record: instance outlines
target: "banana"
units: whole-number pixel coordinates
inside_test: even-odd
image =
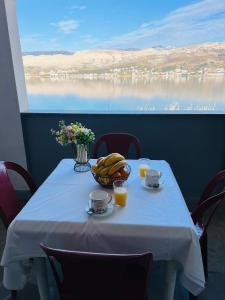
[[[97,168],[95,172],[96,174],[100,174],[101,170],[105,169],[104,168],[103,164],[102,166],[99,167],[98,165]]]
[[[97,160],[96,164],[97,164],[105,157],[99,157]]]
[[[117,153],[112,154],[114,155],[109,156],[106,160],[104,165],[106,166],[106,167],[111,165],[114,164],[115,164],[120,161],[125,159],[123,156]]]
[[[102,165],[103,167],[105,163],[105,161],[107,158],[107,156],[105,157],[99,161],[99,162],[97,165],[99,169]]]
[[[108,155],[102,159],[101,159],[97,165],[99,166],[97,167],[106,166],[107,160],[108,160],[112,157],[113,157],[119,153],[112,153]]]
[[[109,170],[111,167],[112,166],[108,167],[105,167],[102,169],[101,170],[99,173],[99,175],[103,177],[107,175]]]
[[[92,165],[92,167],[91,168],[94,173],[98,172],[97,171],[97,165]]]
[[[103,177],[99,177],[98,180],[100,184],[104,186],[109,184],[110,182],[110,178]]]
[[[116,153],[112,153],[110,154],[105,157],[104,164],[105,165],[108,160],[112,157],[114,157],[114,155],[118,154]]]
[[[127,165],[127,164],[126,160],[122,160],[118,162],[112,166],[111,167],[108,172],[109,177],[110,176],[116,172],[121,168]]]

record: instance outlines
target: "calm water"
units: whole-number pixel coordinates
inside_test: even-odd
[[[225,112],[225,76],[214,78],[198,78],[156,79],[146,79],[134,80],[128,79],[109,81],[111,80],[92,80],[88,79],[76,80],[52,80],[48,79],[36,80],[27,80],[27,85],[29,104],[29,110],[34,111],[59,111],[68,112],[70,111],[85,112],[89,111],[94,112],[136,112],[140,113],[143,112],[147,113],[156,112],[168,112],[173,111],[180,112],[184,111],[191,112]]]

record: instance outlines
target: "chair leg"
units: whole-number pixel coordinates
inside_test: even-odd
[[[11,299],[13,300],[17,299],[17,291],[16,290],[12,290],[11,293]]]
[[[205,269],[205,276],[207,280],[208,274],[208,239],[206,234],[206,239],[205,244],[206,242],[205,249],[205,260],[204,264],[205,268],[204,271]]]
[[[189,293],[189,300],[198,300],[198,297],[193,295],[194,294]]]
[[[201,241],[201,248],[203,263],[205,276],[206,280],[208,276],[208,251],[207,247],[208,249],[207,245],[208,241],[207,240],[207,233],[204,238],[205,239]]]

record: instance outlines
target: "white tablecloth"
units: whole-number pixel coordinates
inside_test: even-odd
[[[128,199],[126,208],[115,207],[114,212],[106,217],[95,217],[87,215],[85,208],[89,199],[88,195],[92,190],[101,188],[94,180],[91,173],[76,173],[73,169],[74,163],[72,159],[63,159],[53,172],[41,186],[8,228],[6,244],[1,263],[4,267],[4,286],[9,289],[21,289],[26,281],[25,270],[22,262],[32,257],[43,257],[44,255],[39,246],[41,240],[49,245],[61,248],[88,251],[116,253],[132,253],[148,251],[152,252],[155,260],[174,260],[180,263],[182,267],[180,279],[184,286],[194,294],[198,294],[204,287],[205,282],[200,248],[197,234],[184,200],[174,176],[168,163],[164,161],[151,161],[151,167],[162,172],[164,184],[161,190],[151,191],[141,186],[141,182],[138,176],[138,161],[130,160],[132,171],[128,181]]]

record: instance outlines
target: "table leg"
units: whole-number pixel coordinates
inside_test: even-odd
[[[47,274],[46,263],[46,259],[44,258],[34,258],[34,265],[36,277],[38,288],[41,300],[49,300],[49,294],[48,283]]]
[[[174,261],[167,261],[166,264],[166,276],[164,294],[164,300],[173,300],[174,296],[176,282],[177,268],[177,263]]]

